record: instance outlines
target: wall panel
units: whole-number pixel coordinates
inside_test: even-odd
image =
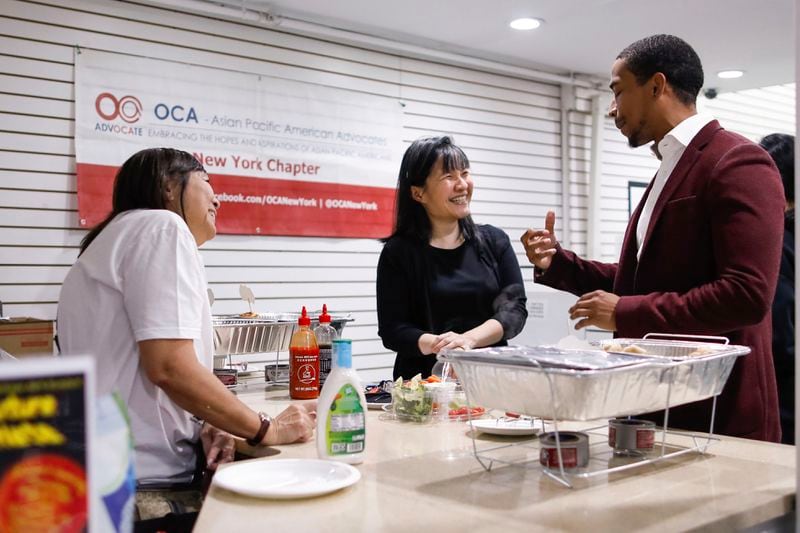
[[[61,281],[75,258],[85,230],[78,229],[74,147],[74,53],[87,48],[134,55],[291,79],[396,98],[404,105],[402,137],[406,143],[426,134],[451,133],[470,157],[477,184],[473,207],[477,222],[496,224],[510,233],[527,281],[532,276],[517,238],[526,227],[543,218],[550,205],[561,205],[560,120],[560,90],[559,86],[424,61],[296,35],[243,22],[227,21],[130,2],[87,0],[80,2],[5,0],[0,4],[0,296],[6,314],[54,318]],[[302,304],[315,309],[326,303],[334,312],[351,313],[355,321],[344,331],[354,339],[354,361],[364,380],[390,376],[394,356],[378,339],[374,287],[380,243],[374,240],[220,235],[202,248],[209,283],[217,298],[212,311],[221,314],[248,310],[238,296],[239,283],[248,283],[255,292],[259,311],[297,311]],[[586,158],[586,142],[576,141],[575,158]],[[581,202],[573,216],[585,220],[585,202]],[[574,166],[580,181],[587,178]]]

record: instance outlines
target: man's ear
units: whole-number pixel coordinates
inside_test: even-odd
[[[663,95],[667,88],[667,81],[665,75],[660,72],[656,72],[651,79],[653,95],[653,97],[657,98]]]

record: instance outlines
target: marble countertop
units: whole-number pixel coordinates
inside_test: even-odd
[[[363,477],[355,485],[325,496],[295,500],[273,500],[248,497],[211,485],[194,532],[299,531],[414,531],[435,529],[440,531],[623,530],[681,530],[701,528],[721,531],[746,527],[788,512],[795,504],[795,447],[722,436],[703,454],[695,452],[628,470],[575,480],[571,489],[544,475],[538,462],[494,465],[488,472],[476,461],[468,425],[463,422],[440,422],[421,425],[400,422],[379,411],[368,412],[366,460],[357,466]],[[286,391],[267,392],[256,390],[238,395],[250,407],[276,415],[289,401]],[[259,449],[255,461],[267,461],[271,458],[317,458],[314,441],[308,443]],[[480,434],[474,442],[479,449],[505,444],[531,443],[534,448],[537,441]],[[505,453],[518,454],[527,448],[512,445]],[[691,444],[687,438],[669,437],[674,444]]]

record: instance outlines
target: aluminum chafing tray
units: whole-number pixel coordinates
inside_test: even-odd
[[[211,318],[214,330],[214,356],[241,355],[259,353],[279,352],[288,350],[291,337],[299,317],[299,313],[260,313],[255,317],[249,317],[245,318],[238,315],[216,315]],[[348,315],[331,314],[331,323],[340,337],[345,324],[354,320]],[[318,324],[317,319],[313,317],[311,327],[315,328]],[[310,313],[311,316],[318,316],[322,312]]]
[[[439,355],[439,359],[452,363],[472,404],[535,416],[565,420],[587,420],[625,416],[654,411],[711,397],[720,393],[729,376],[736,358],[751,352],[748,347],[692,342],[634,339],[615,339],[609,342],[623,345],[636,344],[657,357],[631,355],[629,359],[598,368],[569,368],[569,358],[579,351],[585,355],[592,351],[561,350],[566,363],[558,366],[540,362],[537,355],[545,352],[550,359],[559,348],[539,346],[514,346],[461,351],[448,351]],[[687,357],[689,353],[701,348],[710,350],[708,355]],[[594,353],[601,357],[604,352],[598,350]]]

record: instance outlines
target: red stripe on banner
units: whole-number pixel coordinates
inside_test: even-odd
[[[113,183],[118,167],[77,163],[76,167],[77,177],[77,187],[79,222],[81,227],[91,228],[103,220],[111,210],[112,204]]]
[[[211,183],[221,202],[221,206],[217,219],[217,231],[221,234],[246,234],[369,238],[381,238],[389,235],[393,225],[395,189],[344,184],[247,177],[217,174],[211,174]],[[101,221],[110,210],[115,167],[78,163],[77,168],[79,213],[82,226],[91,227]]]

